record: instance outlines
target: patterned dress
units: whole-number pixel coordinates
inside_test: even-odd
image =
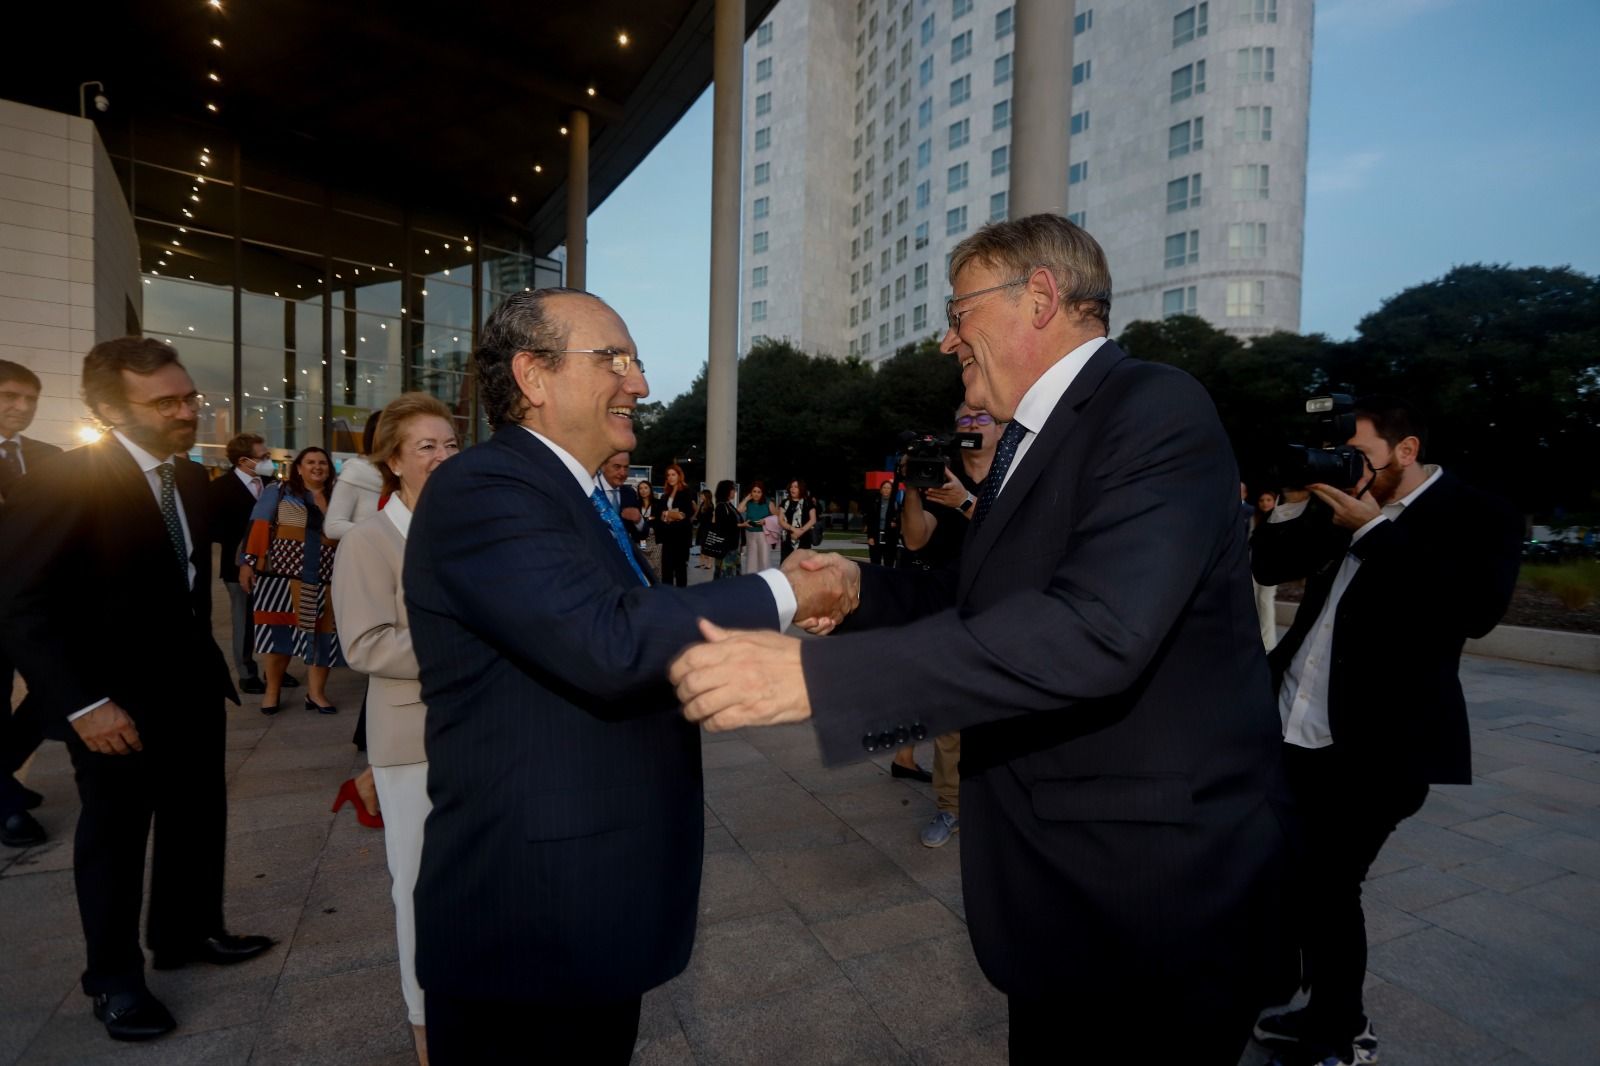
[[[338,640],[328,587],[337,544],[322,533],[323,513],[313,501],[280,482],[264,490],[252,514],[245,552],[257,559],[258,578],[253,595],[256,652],[296,656],[310,666],[330,667],[346,665]]]

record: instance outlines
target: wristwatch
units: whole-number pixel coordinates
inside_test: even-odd
[[[969,493],[958,509],[964,515],[971,517],[972,512],[976,501],[976,497]]]

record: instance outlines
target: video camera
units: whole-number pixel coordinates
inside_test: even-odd
[[[1289,444],[1279,465],[1279,482],[1282,487],[1302,488],[1311,483],[1327,484],[1346,491],[1353,489],[1366,475],[1367,469],[1364,454],[1344,442],[1354,435],[1356,429],[1353,399],[1349,395],[1335,393],[1309,398],[1305,405],[1307,414],[1313,416],[1314,436],[1321,439],[1319,445]]]
[[[982,435],[978,433],[919,434],[909,431],[901,434],[900,456],[904,466],[904,483],[909,488],[935,488],[945,485],[945,468],[960,462],[960,453],[964,450],[975,450],[982,447]]]

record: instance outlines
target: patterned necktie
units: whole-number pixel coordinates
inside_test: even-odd
[[[1008,425],[996,447],[996,452],[989,471],[981,487],[981,493],[973,518],[974,525],[980,524],[986,516],[999,494],[1007,472],[1015,457],[1018,447],[1029,430],[1019,421],[1014,418]]]
[[[593,491],[590,498],[596,510],[609,527],[615,541],[641,582],[648,586],[650,582],[635,558],[630,542],[620,517],[605,495],[597,486]]]
[[[0,491],[7,490],[15,480],[21,477],[23,472],[20,460],[20,447],[17,442],[7,441],[0,441]]]
[[[189,562],[185,544],[185,538],[176,502],[174,465],[170,461],[161,464],[157,469],[161,485],[160,508],[168,536],[178,561],[184,580],[187,585]]]

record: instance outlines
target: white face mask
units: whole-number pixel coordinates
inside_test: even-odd
[[[264,479],[272,477],[276,471],[276,467],[273,461],[269,458],[264,458],[255,462],[253,470],[255,476]]]

